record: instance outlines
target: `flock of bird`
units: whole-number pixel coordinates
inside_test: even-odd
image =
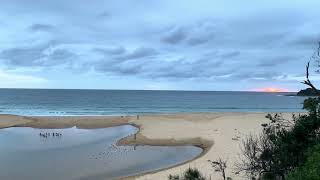
[[[54,132],[50,133],[52,132],[47,132],[43,133],[41,132],[40,131],[39,136],[43,138],[54,137],[62,137],[62,133],[58,133]]]
[[[116,156],[124,157],[130,153],[136,150],[136,146],[118,146],[114,144],[111,144],[103,151],[89,156],[90,159],[96,159],[96,160],[109,158],[113,158]],[[58,137],[62,137],[62,133],[54,132],[40,132],[39,135],[42,138]]]

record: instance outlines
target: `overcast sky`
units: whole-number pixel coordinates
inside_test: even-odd
[[[106,0],[53,0],[0,0],[0,88],[68,88],[101,89],[158,89],[181,90],[253,90],[269,87],[285,89],[292,91],[306,87],[298,82],[303,79],[305,65],[315,50],[320,39],[320,0],[309,0],[296,2],[292,0],[232,0]],[[320,84],[318,76],[313,77],[315,84]]]

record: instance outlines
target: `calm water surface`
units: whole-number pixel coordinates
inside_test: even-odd
[[[102,179],[111,179],[160,169],[175,165],[194,158],[202,152],[200,148],[189,146],[178,146],[174,147],[158,146],[139,146],[135,147],[129,146],[116,146],[115,143],[120,139],[134,133],[138,130],[132,126],[127,125],[123,126],[100,129],[79,129],[75,128],[61,129],[51,129],[15,128],[0,129],[0,179],[3,180],[58,180],[78,180],[93,179],[97,180]]]

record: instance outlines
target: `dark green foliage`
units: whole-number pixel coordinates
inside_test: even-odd
[[[273,145],[270,155],[271,163],[269,168],[271,173],[279,176],[284,177],[287,173],[291,171],[296,167],[305,162],[307,157],[307,149],[320,142],[319,141],[320,115],[319,112],[319,98],[307,98],[304,103],[304,107],[309,113],[306,115],[300,115],[297,117],[293,116],[292,122],[285,120],[278,115],[271,117],[269,116],[271,122],[268,126],[264,128],[265,132],[268,136]]]
[[[168,179],[171,180],[206,180],[199,171],[198,169],[194,168],[188,168],[184,173],[182,177],[181,176],[181,179],[179,175],[169,175]]]
[[[307,161],[302,165],[296,168],[293,172],[289,173],[287,180],[319,180],[320,178],[320,144],[314,147],[308,155]]]
[[[184,180],[205,180],[205,179],[201,174],[198,169],[188,168],[184,174]]]
[[[274,180],[278,178],[276,178],[277,176],[272,173],[265,173],[263,174],[261,179],[266,180]]]
[[[297,96],[316,96],[320,94],[320,92],[319,91],[315,91],[315,90],[311,88],[306,88],[308,89],[300,90],[297,94]]]
[[[179,180],[180,179],[179,175],[172,175],[170,174],[168,178],[170,180]]]
[[[251,177],[259,176],[264,178],[262,179],[285,179],[287,174],[297,167],[306,162],[308,155],[307,150],[320,142],[320,136],[319,132],[320,126],[320,108],[319,104],[320,100],[319,98],[310,98],[305,100],[304,104],[304,108],[309,112],[305,115],[293,116],[291,120],[287,120],[280,115],[282,114],[267,115],[271,122],[262,125],[264,128],[263,134],[259,137],[249,137],[243,144],[243,150],[244,158],[243,163],[237,166],[243,171],[244,171]]]

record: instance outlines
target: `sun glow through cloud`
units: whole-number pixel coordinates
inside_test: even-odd
[[[263,92],[275,93],[278,92],[289,92],[289,90],[281,88],[269,87],[264,87],[266,88],[262,88],[254,89],[254,91]]]

